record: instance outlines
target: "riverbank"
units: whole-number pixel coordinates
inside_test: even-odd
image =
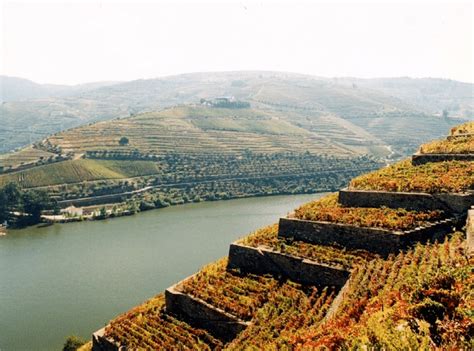
[[[44,214],[41,217],[42,221],[38,224],[51,224],[58,223],[62,224],[89,221],[97,221],[135,215],[137,213],[181,205],[196,203],[224,201],[240,199],[244,199],[262,197],[302,195],[309,195],[322,193],[325,190],[316,192],[293,193],[251,194],[241,195],[230,197],[211,199],[205,200],[201,199],[197,200],[189,200],[171,203],[151,203],[135,202],[135,205],[128,202],[106,204],[94,206],[89,206],[79,207],[71,206],[60,211],[63,213],[58,215]]]
[[[216,202],[206,202],[174,206],[155,211],[146,211],[139,215],[100,221],[91,221],[9,230],[7,236],[0,238],[0,309],[0,332],[1,348],[7,350],[60,350],[67,336],[74,334],[89,340],[93,331],[102,327],[111,319],[147,299],[171,284],[192,274],[202,265],[228,254],[228,243],[264,225],[272,223],[298,206],[321,196],[320,194],[260,197]],[[23,337],[26,329],[29,337]]]

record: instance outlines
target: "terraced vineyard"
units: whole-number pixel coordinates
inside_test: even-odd
[[[469,349],[472,341],[472,330],[474,323],[471,312],[473,284],[472,261],[466,260],[464,234],[457,233],[443,243],[424,245],[418,245],[415,249],[384,260],[375,260],[365,266],[360,266],[353,272],[345,293],[345,297],[334,312],[333,317],[321,325],[312,326],[300,331],[294,339],[292,346],[296,349],[316,349],[321,346],[331,349],[349,349],[358,348],[364,345],[400,349]]]
[[[280,224],[260,229],[230,246],[229,258],[208,265],[194,275],[166,290],[166,313],[174,314],[195,328],[203,328],[223,342],[216,349],[274,349],[297,350],[320,349],[470,349],[473,344],[474,319],[472,315],[473,261],[463,232],[455,232],[453,227],[462,228],[467,211],[474,201],[450,208],[415,211],[404,208],[370,207],[370,198],[360,207],[348,207],[339,202],[341,198],[333,194],[318,201],[304,205],[295,211],[295,215],[280,219]],[[373,179],[383,179],[390,172],[404,170],[396,179],[402,184],[410,184],[433,170],[437,178],[443,178],[443,189],[461,192],[471,188],[472,177],[471,162],[464,161],[430,163],[419,166],[409,166],[405,161],[398,165],[370,175]],[[129,337],[134,343],[138,337],[125,331],[121,334],[109,334],[104,338],[96,333],[93,348],[112,341],[125,345]],[[143,345],[149,345],[153,338],[160,340],[161,329],[154,327],[141,334]],[[382,235],[381,241],[396,248],[387,255],[379,255],[372,248],[382,249],[380,245],[371,245]],[[404,203],[409,204],[412,193],[394,193],[406,199]],[[461,176],[461,183],[457,178],[448,176],[454,168]],[[388,228],[397,232],[389,234],[382,233],[378,228]],[[350,224],[355,230],[348,231],[345,226],[333,223]],[[469,211],[469,224],[474,220],[474,211]],[[299,218],[319,221],[309,225]],[[338,244],[329,236],[329,232],[339,238]],[[133,314],[119,319],[133,321]],[[354,250],[352,241],[363,247]],[[472,224],[465,229],[473,235]],[[294,276],[299,279],[300,284],[292,282]],[[446,202],[459,200],[445,197]],[[439,226],[428,223],[438,220]],[[426,202],[432,195],[424,194]],[[402,232],[415,227],[419,230]],[[367,235],[369,231],[375,232],[374,236]]]
[[[278,225],[276,224],[258,230],[238,241],[237,243],[256,248],[262,247],[271,249],[277,252],[304,258],[316,262],[325,264],[338,266],[348,270],[357,264],[361,264],[378,256],[364,250],[348,250],[343,247],[324,245],[316,245],[307,243],[302,241],[290,240],[278,236]]]
[[[194,328],[176,318],[165,313],[164,308],[164,295],[159,295],[136,307],[113,321],[105,330],[105,336],[113,339],[131,349],[168,349],[172,346],[182,349],[197,350],[211,350],[220,349],[224,344],[204,330]]]
[[[222,260],[211,264],[200,270],[197,274],[186,280],[178,286],[179,290],[201,299],[241,319],[246,320],[251,319],[254,314],[268,299],[269,292],[278,288],[279,282],[271,277],[252,275],[239,276],[236,272],[226,271],[227,259]]]
[[[422,145],[420,149],[420,153],[425,154],[439,154],[450,153],[465,154],[474,153],[474,137],[470,136],[462,137],[464,136],[459,136],[449,140],[443,140],[435,141]]]
[[[313,221],[319,221],[352,225],[362,227],[381,228],[391,230],[400,230],[402,231],[416,228],[441,219],[446,218],[441,210],[427,211],[408,211],[404,209],[378,208],[371,208],[345,207],[339,204],[337,198],[338,194],[332,194],[316,201],[308,203],[295,210],[294,215],[295,218]]]
[[[270,113],[264,110],[211,108],[202,106],[183,106],[157,112],[147,113],[128,118],[98,123],[88,126],[79,127],[47,138],[45,143],[60,147],[63,152],[80,153],[86,151],[106,150],[123,152],[137,150],[143,154],[164,155],[169,153],[188,154],[216,153],[221,154],[240,154],[247,150],[258,153],[298,152],[303,150],[318,154],[345,155],[354,155],[358,152],[337,144],[286,121],[280,113]],[[127,137],[129,141],[127,145],[119,146],[120,137]]]
[[[303,153],[293,154],[289,153],[226,155],[209,154],[205,155],[181,155],[175,154],[151,157],[137,153],[89,152],[86,159],[69,160],[40,166],[20,171],[0,175],[0,186],[13,182],[24,188],[44,187],[53,198],[59,201],[85,198],[90,204],[102,203],[119,202],[131,197],[130,202],[126,207],[134,206],[148,209],[183,203],[264,195],[304,193],[334,190],[346,184],[351,177],[377,167],[377,161],[369,157],[337,158]],[[106,197],[101,199],[96,197],[112,194],[125,194],[114,198]],[[76,202],[79,206],[85,202]]]
[[[411,160],[408,159],[384,168],[356,178],[351,181],[349,186],[351,189],[366,190],[401,191],[413,192],[418,191],[432,193],[455,192],[463,192],[474,189],[474,162],[458,161],[453,161],[430,163],[413,167]]]
[[[423,144],[420,148],[420,154],[474,154],[474,122],[468,122],[451,130],[451,135],[447,138],[443,140],[438,140]]]
[[[232,342],[225,347],[226,350],[237,350],[248,349],[252,350],[261,349],[290,349],[294,339],[298,332],[306,327],[319,325],[323,320],[333,301],[336,293],[330,288],[319,291],[315,288],[311,288],[306,292],[302,291],[299,286],[289,283],[285,283],[279,289],[270,292],[268,302],[260,309],[256,313],[252,324],[244,331]]]
[[[142,161],[131,161],[95,160],[81,159],[79,160],[71,160],[37,167],[23,171],[2,175],[0,177],[0,186],[4,185],[10,182],[16,183],[25,188],[52,186],[52,185],[78,183],[83,182],[110,179],[121,179],[139,176],[144,176],[160,172],[160,165],[154,162]]]
[[[49,152],[29,146],[15,153],[0,155],[0,169],[7,170],[20,167],[29,164],[34,164],[42,161],[46,162],[53,158],[57,157],[57,154]]]
[[[474,122],[466,122],[466,123],[456,126],[451,129],[450,135],[453,136],[458,136],[464,134],[473,134],[474,132]]]
[[[85,124],[114,119],[184,104],[198,103],[201,98],[209,100],[222,96],[232,96],[241,101],[250,102],[253,107],[279,118],[270,126],[264,121],[258,129],[281,131],[290,125],[292,130],[303,128],[329,141],[342,144],[347,148],[365,153],[388,154],[385,145],[390,145],[395,153],[402,155],[412,151],[421,142],[440,137],[445,130],[462,121],[455,117],[472,118],[472,84],[435,79],[387,79],[361,80],[348,78],[328,79],[304,75],[278,72],[241,72],[214,72],[198,73],[112,84],[96,84],[74,87],[62,87],[65,91],[57,95],[53,92],[31,96],[37,99],[6,100],[0,107],[3,127],[0,131],[0,152],[8,152],[33,142],[37,142],[55,133]],[[234,123],[228,118],[225,122],[214,122],[210,123],[215,130],[248,130],[244,123]],[[5,95],[23,90],[5,85]],[[440,118],[443,108],[449,108],[450,118]],[[201,120],[197,123],[205,129],[209,122]]]

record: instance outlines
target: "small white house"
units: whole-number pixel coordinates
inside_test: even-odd
[[[73,205],[61,210],[61,213],[65,215],[74,216],[78,216],[78,217],[83,215],[83,210],[82,208],[78,208]]]

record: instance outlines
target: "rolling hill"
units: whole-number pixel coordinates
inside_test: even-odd
[[[287,115],[294,126],[318,133],[320,137],[332,137],[335,130],[341,131],[334,141],[349,145],[372,143],[390,145],[394,151],[402,153],[411,152],[421,142],[441,136],[446,128],[460,122],[458,118],[472,119],[472,84],[432,79],[416,80],[395,79],[373,80],[328,79],[289,73],[248,71],[243,72],[201,73],[187,74],[156,79],[140,80],[115,84],[109,83],[72,88],[66,93],[30,95],[30,99],[19,101],[4,101],[0,108],[3,127],[0,131],[0,152],[6,152],[40,140],[53,133],[93,122],[125,117],[145,112],[156,111],[176,105],[198,103],[201,98],[210,99],[221,96],[233,96],[239,100],[250,102],[252,107],[273,114]],[[441,118],[443,108],[448,109],[450,118]],[[398,133],[402,128],[406,133]]]

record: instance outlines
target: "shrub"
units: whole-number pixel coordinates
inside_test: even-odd
[[[86,341],[76,336],[72,335],[72,336],[67,337],[66,341],[63,346],[63,351],[75,351],[80,347],[86,343]]]

